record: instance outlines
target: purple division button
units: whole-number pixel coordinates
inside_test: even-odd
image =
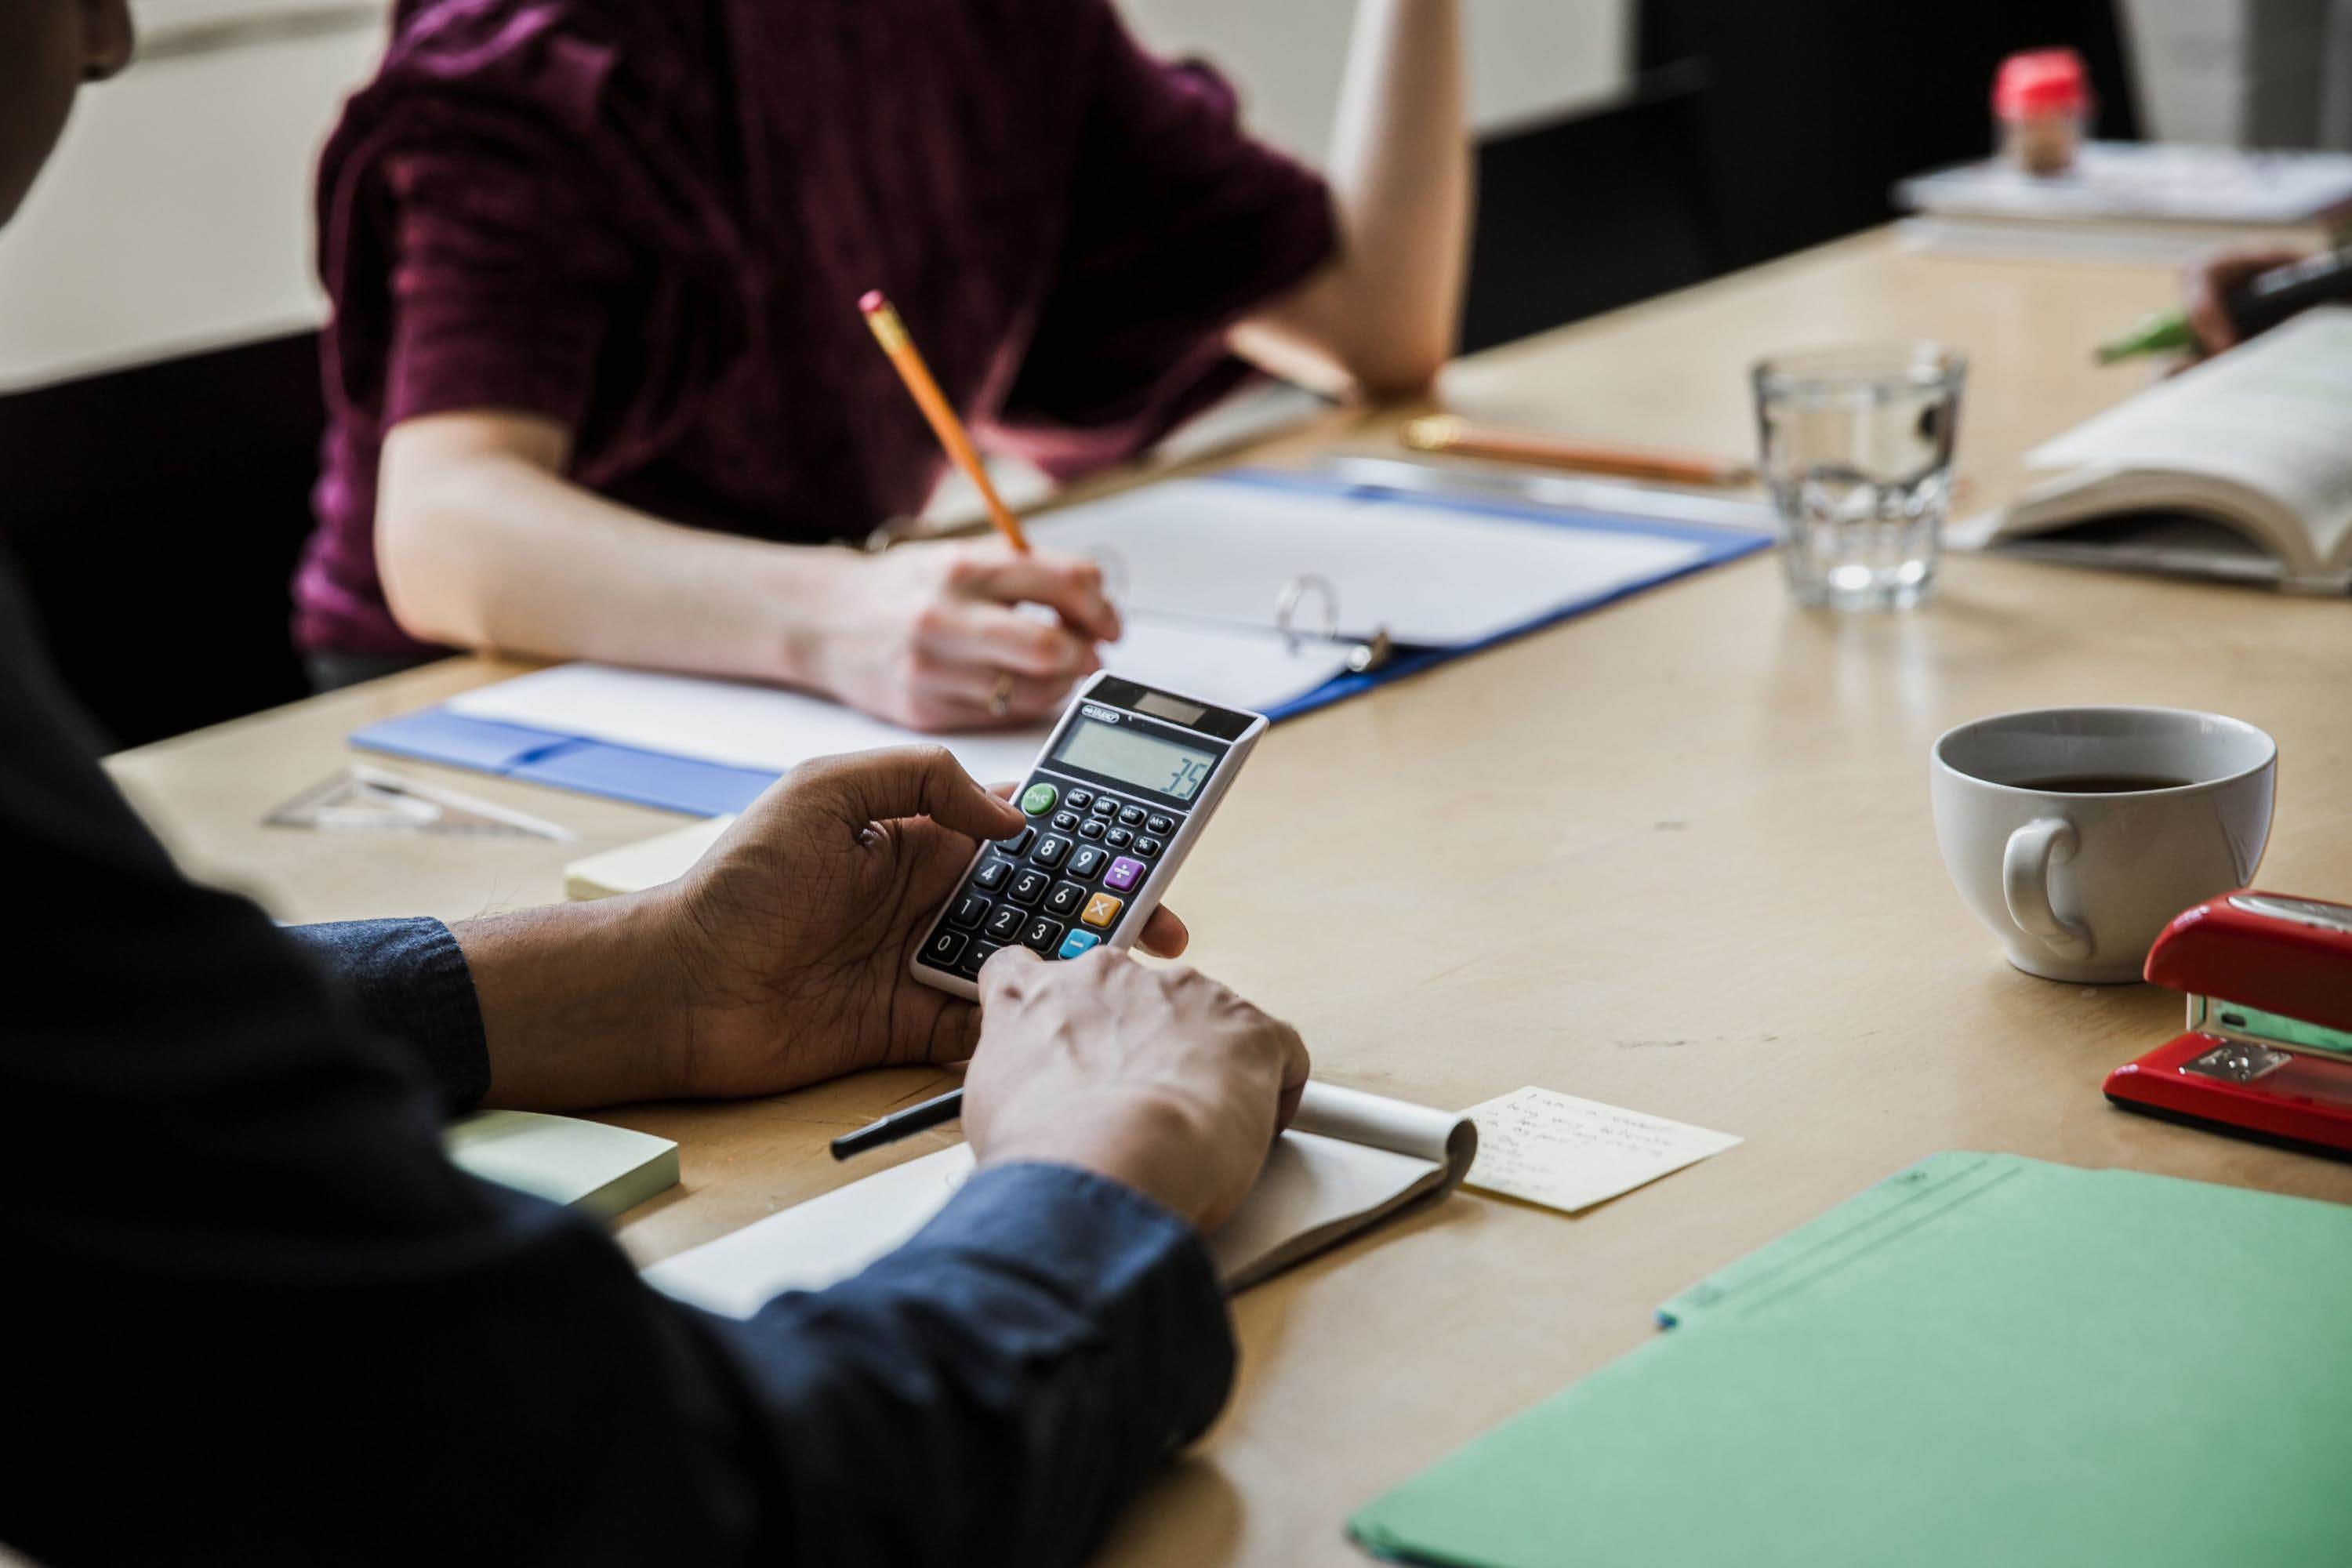
[[[1142,861],[1123,856],[1114,859],[1104,879],[1104,885],[1112,889],[1124,892],[1132,889],[1145,876],[1148,868]]]

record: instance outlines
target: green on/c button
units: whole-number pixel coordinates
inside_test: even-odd
[[[1059,794],[1055,787],[1048,783],[1039,782],[1029,786],[1023,795],[1020,804],[1024,813],[1032,816],[1041,816],[1052,812],[1059,802]]]

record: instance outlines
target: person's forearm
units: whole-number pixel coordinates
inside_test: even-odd
[[[652,893],[528,910],[457,923],[451,927],[471,973],[490,1068],[485,1107],[559,1110],[634,1102],[677,1094],[690,1046],[690,1015],[673,945],[662,940],[664,923]]]
[[[799,684],[809,683],[812,646],[842,574],[859,563],[845,550],[777,545],[672,524],[596,496],[526,455],[460,446],[442,433],[403,426],[387,439],[378,532],[379,557],[390,605],[406,630],[428,640],[551,658],[573,658]]]
[[[1333,194],[1341,247],[1334,263],[1291,299],[1246,326],[1239,343],[1255,358],[1319,351],[1365,390],[1377,394],[1408,393],[1423,389],[1453,351],[1465,268],[1472,190],[1472,148],[1466,120],[1461,18],[1458,0],[1362,0],[1349,51],[1327,175]]]

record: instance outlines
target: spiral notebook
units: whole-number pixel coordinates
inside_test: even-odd
[[[1318,476],[1246,470],[1151,486],[1038,518],[1028,528],[1035,543],[1095,556],[1123,613],[1127,635],[1104,653],[1114,673],[1227,705],[1287,718],[1763,547],[1769,540],[1759,508],[1751,525],[1678,515],[1678,497],[1629,492],[1622,509],[1553,505],[1481,493],[1447,494]],[[469,692],[443,706],[370,726],[351,737],[359,747],[704,816],[741,810],[781,773],[812,756],[943,739],[975,776],[1001,780],[1024,772],[1045,731],[922,737],[814,696],[758,685],[573,663]]]
[[[1281,1135],[1250,1194],[1234,1216],[1204,1238],[1221,1281],[1236,1292],[1422,1202],[1436,1202],[1458,1187],[1476,1157],[1477,1130],[1467,1117],[1324,1083],[1309,1082],[1291,1127]],[[950,1200],[975,1168],[969,1146],[957,1144],[866,1177],[654,1266],[644,1272],[648,1283],[674,1297],[728,1316],[747,1319],[784,1291],[821,1289],[852,1276],[913,1237]]]

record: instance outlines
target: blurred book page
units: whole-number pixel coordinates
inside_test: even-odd
[[[2337,559],[2352,522],[2352,308],[2331,307],[2311,310],[2247,344],[2155,385],[2028,454],[2028,466],[2036,470],[2079,469],[2092,474],[2193,473],[2224,480],[2252,494],[2274,498],[2298,520],[2312,566]],[[2296,552],[2298,541],[2283,535],[2273,542],[2283,552]]]

